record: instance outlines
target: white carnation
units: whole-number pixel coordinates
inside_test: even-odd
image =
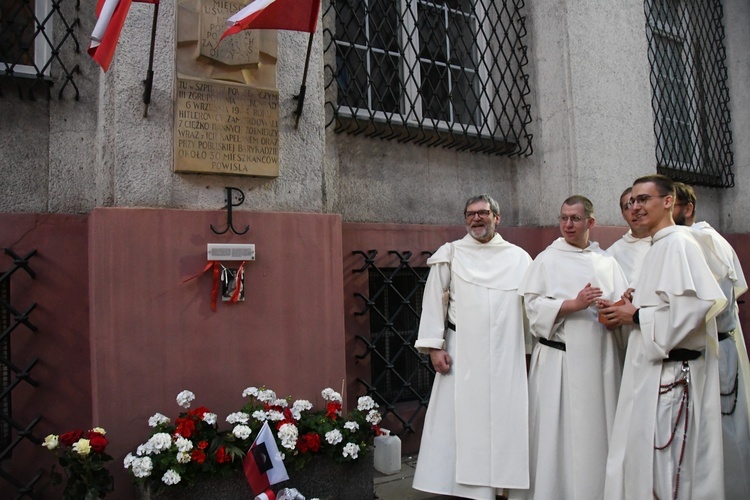
[[[133,453],[128,453],[125,458],[124,461],[124,468],[129,469],[132,465],[135,458],[132,454]]]
[[[354,443],[349,442],[344,446],[343,451],[342,453],[344,457],[351,456],[352,459],[357,459],[359,450],[359,447]]]
[[[251,396],[258,398],[257,397],[259,393],[257,388],[255,387],[247,387],[242,393],[242,397],[246,397]]]
[[[243,424],[247,424],[249,420],[249,414],[242,412],[236,412],[228,415],[226,419],[227,422],[234,425],[239,423]]]
[[[150,451],[151,452],[147,454],[157,454],[170,448],[172,444],[172,438],[170,434],[166,433],[156,433],[150,438],[146,444]]]
[[[359,425],[357,422],[353,421],[349,421],[344,424],[344,428],[352,432],[354,432],[359,429]]]
[[[270,404],[277,399],[276,393],[271,390],[261,390],[258,394],[257,399],[262,402]]]
[[[360,411],[364,411],[379,407],[370,396],[363,396],[358,399],[358,403],[357,408]]]
[[[195,395],[190,391],[184,390],[178,394],[176,400],[178,405],[183,408],[190,408],[191,402],[195,399]]]
[[[179,452],[190,452],[193,448],[193,442],[189,439],[185,438],[179,435],[175,440],[175,444]]]
[[[268,418],[268,416],[265,411],[261,410],[257,410],[252,414],[252,418],[260,422],[265,422]]]
[[[267,414],[268,416],[268,420],[273,421],[280,421],[285,419],[283,418],[285,418],[283,413],[275,410],[269,410]]]
[[[338,429],[335,429],[330,431],[325,434],[325,438],[328,443],[332,445],[335,445],[339,443],[344,439],[341,433]]]
[[[321,393],[322,397],[327,401],[342,402],[342,398],[340,394],[332,389],[330,388],[325,388]]]
[[[217,415],[214,413],[206,412],[203,417],[203,421],[210,425],[215,425],[217,422]]]
[[[148,423],[149,427],[155,427],[162,424],[166,424],[170,422],[170,419],[161,413],[157,413],[149,418]]]
[[[374,410],[370,410],[370,411],[366,417],[366,421],[372,425],[377,425],[382,419],[382,417],[378,411],[373,409]]]
[[[153,468],[153,463],[150,457],[140,457],[132,459],[131,465],[131,470],[134,476],[138,478],[144,478],[150,476]]]
[[[298,430],[296,426],[292,424],[285,424],[281,426],[278,432],[278,436],[281,441],[282,446],[290,450],[294,450],[296,446],[298,435]]]
[[[243,425],[236,425],[232,431],[235,436],[240,439],[246,439],[250,437],[252,431],[249,426]]]
[[[188,452],[183,452],[181,451],[177,453],[177,460],[178,462],[183,464],[188,463],[191,461],[191,454]]]
[[[181,481],[181,476],[177,472],[172,469],[168,469],[161,478],[163,482],[168,485],[175,485]]]

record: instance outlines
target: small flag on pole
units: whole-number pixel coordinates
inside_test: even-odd
[[[266,421],[242,462],[245,474],[254,494],[259,495],[272,485],[289,479],[287,472],[271,430]]]
[[[249,29],[272,29],[298,31],[312,33],[316,30],[321,0],[255,0],[232,16],[226,22],[228,28],[223,34],[221,38]]]
[[[92,57],[102,68],[105,72],[109,69],[125,20],[132,2],[158,4],[160,0],[98,0],[96,10],[97,21],[91,36],[91,40],[88,52]]]

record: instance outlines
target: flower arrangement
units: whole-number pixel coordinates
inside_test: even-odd
[[[113,492],[113,478],[105,464],[113,458],[104,452],[109,442],[105,436],[106,432],[103,428],[97,427],[85,432],[78,430],[64,433],[60,435],[51,434],[46,437],[42,445],[49,450],[55,452],[67,479],[63,495],[66,500],[95,499],[104,498],[108,492]],[[56,472],[54,465],[51,474],[53,484],[58,484],[62,482],[62,475]]]
[[[231,426],[226,430],[218,430],[217,416],[204,407],[189,409],[196,396],[191,391],[182,391],[177,397],[177,403],[185,409],[173,423],[169,418],[159,413],[150,417],[149,424],[153,429],[150,438],[125,457],[124,465],[136,482],[155,490],[180,484],[190,484],[199,478],[232,475],[237,470],[242,470],[242,460],[264,423],[268,422],[286,464],[301,468],[316,455],[326,454],[338,462],[354,461],[365,454],[375,435],[379,433],[380,414],[377,410],[378,404],[369,396],[359,398],[357,408],[347,415],[343,415],[341,395],[328,387],[321,394],[326,403],[325,409],[313,411],[313,405],[308,400],[298,400],[290,404],[290,398],[278,398],[273,390],[248,386],[241,395],[250,400],[238,411],[227,415],[226,422]]]

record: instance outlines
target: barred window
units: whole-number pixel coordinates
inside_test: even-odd
[[[51,8],[51,0],[3,0],[0,4],[0,68],[4,69],[4,74],[14,74],[18,76],[27,76],[35,78],[41,75],[49,76],[50,72],[52,21],[50,16]]]
[[[657,171],[674,179],[692,184],[719,187],[733,187],[734,177],[732,172],[733,156],[731,150],[732,136],[730,128],[729,95],[723,42],[724,32],[722,24],[723,10],[720,0],[645,0],[646,23],[651,69],[652,99],[655,121]]]
[[[327,105],[332,112],[332,120],[338,132],[361,133],[389,139],[396,139],[497,154],[532,154],[531,136],[525,129],[531,121],[529,106],[524,99],[529,92],[528,77],[524,71],[527,59],[523,38],[526,34],[525,18],[520,14],[524,2],[495,2],[491,0],[332,0],[325,12]]]

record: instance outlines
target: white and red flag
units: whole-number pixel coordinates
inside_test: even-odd
[[[321,0],[255,0],[229,18],[226,22],[228,28],[223,34],[221,38],[249,29],[272,29],[296,31],[314,33],[316,30]]]
[[[254,494],[259,495],[272,485],[289,479],[287,472],[271,430],[266,421],[243,460],[244,472]]]
[[[132,2],[158,4],[160,0],[98,0],[96,11],[97,21],[91,36],[91,40],[88,52],[92,57],[102,68],[106,72],[111,64],[124,22]]]

